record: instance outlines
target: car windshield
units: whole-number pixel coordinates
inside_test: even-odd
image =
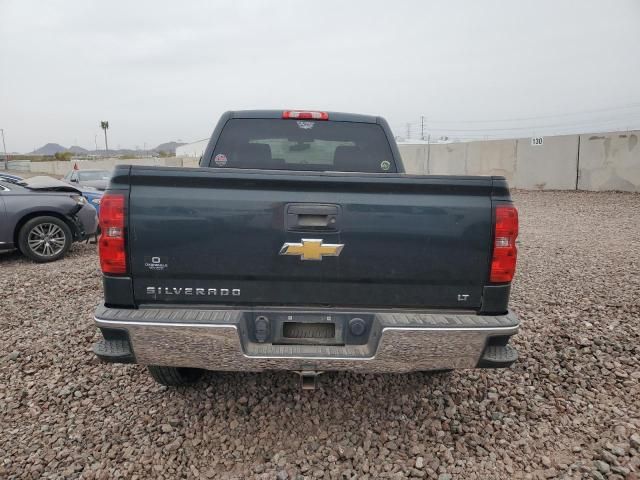
[[[340,171],[376,173],[389,173],[397,171],[386,135],[381,126],[376,123],[299,120],[265,119],[232,119],[226,123],[215,149],[211,167],[245,168],[287,170]]]
[[[86,171],[82,172],[82,171],[78,173],[80,181],[89,181],[108,180],[110,179],[111,173],[105,169],[100,171]]]

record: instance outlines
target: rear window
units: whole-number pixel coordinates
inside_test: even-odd
[[[378,173],[391,173],[397,171],[386,135],[380,125],[369,123],[282,119],[233,119],[228,121],[222,131],[214,151],[210,167],[313,171],[336,171]]]

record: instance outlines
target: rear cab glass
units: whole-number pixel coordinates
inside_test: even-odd
[[[382,127],[374,123],[283,119],[230,119],[225,125],[218,139],[210,166],[216,168],[232,168],[313,171],[332,171],[378,173],[396,173],[397,169],[387,137]]]

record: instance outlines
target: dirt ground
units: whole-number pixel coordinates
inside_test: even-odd
[[[92,321],[92,311],[101,298],[101,280],[95,245],[76,245],[67,259],[39,266],[14,253],[0,254],[0,478],[202,478],[327,479],[420,478],[455,479],[550,478],[637,479],[640,471],[640,194],[567,192],[515,192],[521,220],[520,253],[511,306],[520,316],[523,326],[513,342],[522,357],[510,370],[463,370],[448,374],[370,375],[324,373],[318,391],[300,392],[295,374],[284,372],[260,374],[211,374],[193,388],[169,389],[155,384],[142,366],[100,364],[90,350],[98,336]]]

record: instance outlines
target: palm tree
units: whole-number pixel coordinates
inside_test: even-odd
[[[100,127],[104,130],[105,142],[105,147],[107,155],[108,155],[108,147],[107,134],[107,130],[109,127],[109,122],[107,121],[101,121]]]

